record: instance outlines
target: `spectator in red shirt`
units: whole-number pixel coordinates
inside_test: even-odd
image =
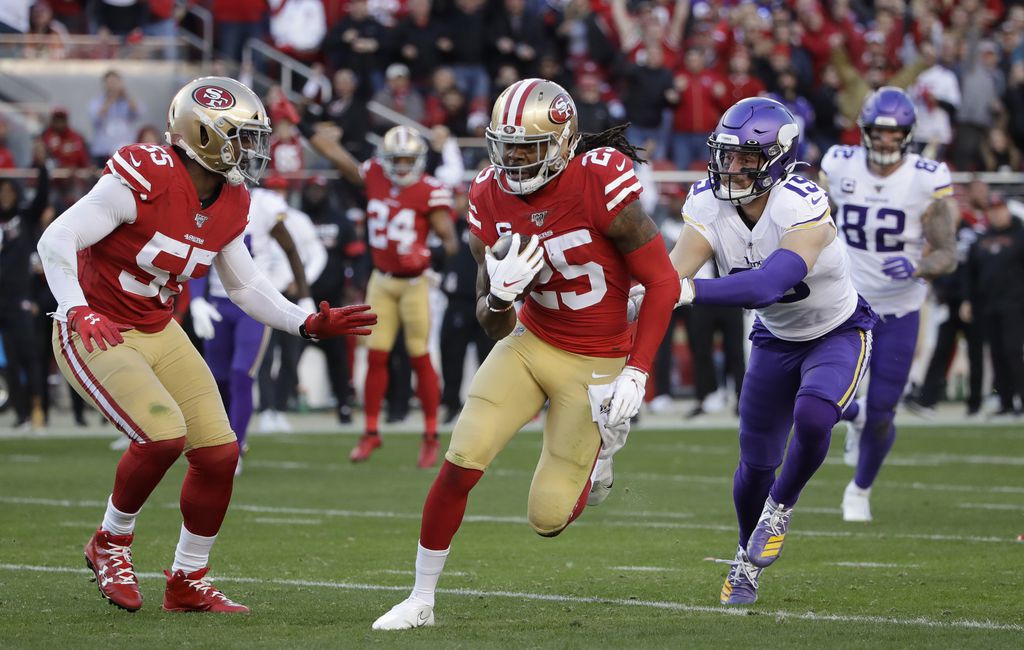
[[[676,104],[672,132],[673,161],[678,169],[686,170],[696,163],[705,161],[708,156],[707,139],[727,105],[728,95],[725,82],[719,74],[707,68],[703,52],[695,48],[689,48],[685,55],[685,69],[675,76],[673,98]]]
[[[216,49],[232,61],[240,61],[244,43],[250,38],[260,39],[264,36],[263,19],[267,11],[266,0],[212,0],[211,9],[217,30]]]
[[[83,137],[69,126],[68,119],[68,113],[65,108],[59,107],[53,110],[48,127],[41,133],[41,138],[46,148],[48,155],[59,168],[85,168],[90,166],[90,162],[87,147]]]
[[[751,59],[745,48],[738,48],[728,60],[727,94],[724,104],[731,105],[742,99],[758,96],[766,91],[765,85],[756,77],[751,75]]]
[[[7,146],[7,137],[9,129],[7,122],[0,117],[0,169],[11,169],[17,166],[13,155]]]

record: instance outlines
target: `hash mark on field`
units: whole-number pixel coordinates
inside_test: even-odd
[[[318,519],[296,519],[270,518],[256,517],[251,520],[251,522],[264,524],[287,525],[318,525],[322,524],[322,520]]]
[[[42,461],[42,457],[33,455],[12,454],[7,456],[7,458],[10,462],[31,463],[37,463]]]
[[[674,568],[643,566],[610,566],[609,569],[615,571],[651,572],[670,572],[677,571],[680,569]]]
[[[717,606],[692,605],[678,602],[623,599],[507,591],[489,591],[474,589],[453,589],[441,588],[436,593],[479,598],[505,598],[530,601],[612,605],[729,616],[746,616],[754,613],[768,618],[820,622],[857,623],[949,629],[973,629],[1024,632],[1024,625],[965,619],[949,621],[936,620],[925,617],[904,618],[851,614],[821,614],[813,612],[795,612],[782,610],[734,609]],[[350,591],[408,592],[408,587],[344,582],[218,576],[213,579],[219,583],[227,582],[302,587],[318,587]],[[93,574],[87,569],[9,564],[0,564],[0,570],[48,573],[69,573],[85,576]],[[165,577],[163,573],[137,573],[138,577],[149,579]]]
[[[875,562],[833,562],[828,564],[835,566],[855,568],[915,568],[921,565],[917,564],[879,563]]]
[[[381,573],[393,575],[415,576],[415,571],[408,570],[388,569],[377,571],[372,571],[369,573]],[[450,571],[445,571],[443,575],[446,577],[450,576],[465,577],[472,575],[468,572]]]

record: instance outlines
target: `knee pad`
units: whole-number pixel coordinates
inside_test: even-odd
[[[838,408],[832,403],[819,397],[808,395],[799,395],[796,400],[794,411],[794,424],[797,434],[803,431],[812,432],[830,432],[839,419]]]
[[[233,477],[240,451],[237,442],[193,449],[186,453],[191,470],[207,475],[217,475],[226,474]]]

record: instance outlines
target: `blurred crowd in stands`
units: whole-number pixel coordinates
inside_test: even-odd
[[[367,135],[384,131],[392,124],[367,107],[370,99],[430,128],[434,169],[456,138],[482,138],[495,95],[517,79],[539,75],[564,85],[575,98],[583,131],[596,132],[628,120],[630,140],[644,147],[654,170],[705,170],[708,136],[725,108],[743,97],[766,94],[786,104],[803,124],[802,158],[813,166],[832,143],[859,144],[856,118],[866,94],[883,83],[907,88],[918,110],[914,150],[948,163],[954,171],[1020,171],[1024,132],[1024,0],[62,0],[6,0],[0,3],[0,57],[111,59],[110,71],[97,81],[96,95],[73,107],[53,106],[28,155],[14,155],[6,146],[8,124],[0,112],[0,168],[37,168],[27,188],[10,179],[0,180],[0,221],[8,247],[1,248],[0,331],[8,345],[7,368],[26,388],[16,396],[17,423],[26,422],[49,373],[48,293],[30,254],[38,233],[50,219],[86,191],[112,151],[127,142],[162,142],[163,125],[142,123],[142,101],[117,72],[116,59],[137,56],[193,58],[172,43],[138,56],[132,48],[150,37],[174,37],[182,30],[199,31],[195,7],[208,10],[213,19],[216,69],[248,81],[258,71],[239,67],[247,40],[257,39],[311,67],[315,75],[291,88],[272,88],[264,95],[274,127],[272,174],[292,179],[293,203],[309,214],[338,254],[334,270],[347,278],[336,288],[348,302],[359,296],[369,268],[362,232],[362,198],[350,188],[305,173],[316,164],[294,126],[303,118],[334,122],[345,146],[360,160],[374,154]],[[697,393],[696,415],[728,377],[742,377],[741,313],[679,311],[695,342],[684,383]],[[987,214],[1007,204],[984,185],[959,190],[965,214],[961,230],[964,262],[975,239],[987,230]],[[655,215],[671,244],[686,186],[670,183],[649,187],[648,211]],[[680,385],[680,355],[671,330],[666,340],[652,395],[669,396]],[[22,354],[11,355],[11,304],[35,318],[38,341],[15,346]],[[461,269],[436,269],[452,309],[470,299],[472,288],[447,275],[474,272],[471,257]],[[938,290],[954,316],[973,285],[962,277]],[[948,366],[948,350],[932,372],[921,403],[934,405]],[[462,146],[462,162],[469,171],[487,162],[483,146]],[[88,117],[92,132],[79,134],[69,126],[69,110]],[[467,343],[479,333],[460,317],[451,325]],[[453,414],[459,408],[458,390],[445,386],[445,404]],[[275,76],[274,62],[257,60],[260,74]],[[10,243],[19,239],[32,241],[16,256]],[[33,279],[11,288],[11,272]],[[50,180],[48,168],[77,170]],[[1019,257],[1001,263],[1024,265],[1024,249],[1014,249]],[[716,330],[724,352],[712,358]],[[74,39],[83,33],[96,37],[84,46]],[[291,92],[303,98],[296,104],[283,99]],[[1005,307],[1024,311],[1024,300]]]

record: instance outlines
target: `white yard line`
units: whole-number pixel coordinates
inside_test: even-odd
[[[971,509],[1017,511],[1024,511],[1024,505],[1020,504],[1004,504],[982,503],[961,503],[957,507],[965,509]]]
[[[493,591],[472,589],[438,589],[436,593],[479,598],[508,598],[512,600],[611,605],[728,616],[746,616],[754,612],[769,619],[820,622],[859,623],[892,626],[923,627],[941,629],[971,629],[1024,632],[1024,625],[965,619],[949,621],[935,620],[924,616],[909,618],[846,614],[823,614],[812,612],[795,612],[782,610],[738,609],[715,606],[692,605],[678,602],[607,598],[494,590]],[[248,577],[213,576],[215,582],[247,583],[302,587],[316,587],[349,591],[408,592],[410,587],[346,582],[272,579]],[[85,569],[12,564],[0,564],[0,570],[18,572],[63,573],[90,575],[91,571]],[[140,578],[164,578],[163,573],[139,573]]]
[[[270,518],[256,517],[252,519],[253,523],[280,525],[322,525],[322,519],[298,519]]]
[[[874,562],[831,562],[833,563],[826,563],[834,566],[856,568],[912,568],[919,567],[919,564],[878,563]]]
[[[617,571],[642,572],[658,573],[663,572],[671,572],[678,571],[678,568],[643,566],[610,566],[608,570]]]
[[[901,533],[797,529],[793,531],[795,536],[843,538],[858,540],[889,539],[894,538],[922,541],[939,541],[997,543],[1016,543],[1012,539],[996,536]],[[364,511],[341,509],[302,508],[243,504],[233,504],[230,509],[249,513],[330,517],[385,519],[420,521],[421,513],[404,513],[389,511]],[[606,519],[574,522],[574,527],[606,526],[625,528],[703,530],[735,532],[735,524],[702,524],[668,521],[614,520]],[[105,502],[55,500],[0,496],[0,503],[42,505],[58,507],[105,507]],[[524,525],[529,522],[522,516],[501,516],[469,515],[464,518],[465,523],[495,523]],[[179,504],[172,502],[157,507],[177,509]],[[652,517],[661,515],[650,513]]]

